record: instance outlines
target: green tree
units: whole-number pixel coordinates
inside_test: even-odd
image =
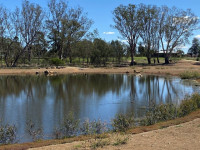
[[[115,24],[113,27],[117,29],[122,36],[124,38],[127,40],[130,48],[131,62],[130,64],[131,66],[134,65],[134,54],[136,51],[136,46],[139,36],[139,27],[138,22],[137,7],[134,5],[128,4],[130,5],[126,6],[121,5],[114,10],[113,13],[114,17],[113,19]]]
[[[188,53],[189,53],[192,55],[190,56],[200,54],[200,43],[198,38],[194,38],[192,42],[192,45],[190,49],[189,47]]]
[[[151,64],[152,50],[154,50],[157,45],[158,34],[158,14],[160,13],[159,8],[155,6],[149,5],[140,4],[138,10],[138,19],[140,30],[140,36],[142,39],[146,49],[146,55],[148,62],[148,64]]]
[[[96,38],[95,40],[94,38],[93,46],[94,44],[94,48],[91,54],[91,63],[94,64],[99,65],[103,64],[105,67],[107,60],[108,62],[109,52],[109,47],[108,45],[104,40]]]
[[[113,50],[111,50],[114,54],[113,55],[116,59],[119,64],[121,63],[121,60],[125,53],[125,49],[123,47],[122,43],[120,41],[116,40],[117,41],[111,41],[110,46],[111,44],[111,49]]]

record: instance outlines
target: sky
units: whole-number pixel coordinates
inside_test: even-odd
[[[175,7],[183,9],[185,10],[187,9],[191,9],[193,13],[199,17],[200,17],[200,0],[66,0],[68,3],[70,7],[75,7],[79,6],[83,8],[84,12],[88,14],[88,18],[92,19],[94,23],[91,28],[91,30],[98,29],[99,35],[99,37],[106,41],[117,40],[117,39],[124,40],[120,35],[117,30],[111,27],[111,25],[114,25],[112,11],[121,4],[125,5],[132,4],[141,4],[139,3],[155,5],[159,6],[166,5],[169,7],[177,6]],[[16,6],[20,7],[22,2],[22,0],[0,0],[0,4],[11,10],[15,10]],[[47,4],[49,0],[29,0],[30,2],[39,4],[41,6],[45,9],[47,9]],[[189,39],[191,40],[195,37],[196,37],[200,38],[200,29],[199,31],[195,31],[194,35]],[[184,46],[181,48],[186,52],[191,45],[192,44],[188,44]]]

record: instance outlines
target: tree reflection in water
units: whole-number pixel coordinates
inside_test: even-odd
[[[168,103],[175,103],[176,105],[178,99],[183,99],[186,93],[190,94],[199,90],[198,87],[192,86],[191,83],[180,82],[180,79],[176,78],[161,77],[155,76],[148,76],[138,77],[130,75],[115,74],[69,74],[71,75],[48,76],[0,76],[0,118],[6,123],[13,123],[17,125],[18,129],[18,134],[28,141],[31,139],[25,138],[27,135],[25,131],[26,122],[31,119],[37,123],[39,127],[42,127],[46,135],[50,135],[55,127],[61,123],[64,115],[72,111],[74,112],[76,118],[83,120],[87,118],[91,120],[100,118],[101,120],[109,122],[118,113],[128,113],[133,112],[136,117],[142,117],[147,109],[155,104]]]

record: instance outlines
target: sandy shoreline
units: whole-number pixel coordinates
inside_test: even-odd
[[[26,69],[20,69],[16,68],[10,69],[0,69],[0,75],[35,75],[36,73],[43,74],[45,73],[43,72],[47,70],[54,73],[55,74],[62,74],[81,73],[126,73],[135,74],[135,71],[142,74],[149,74],[168,75],[172,75],[177,76],[181,73],[189,70],[191,71],[195,71],[200,72],[199,66],[200,66],[199,62],[193,61],[182,60],[177,63],[168,65],[161,65],[143,66],[123,67],[116,67],[110,68],[112,67],[92,68],[87,68],[73,67],[69,67],[67,66],[63,68],[58,69],[54,68],[53,69],[51,68]]]

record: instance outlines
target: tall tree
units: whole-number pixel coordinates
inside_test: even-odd
[[[55,0],[51,0],[48,5],[50,12],[50,16],[48,20],[46,21],[47,23],[47,29],[48,27],[50,33],[49,36],[50,39],[54,50],[58,53],[60,59],[66,58],[68,55],[70,59],[70,64],[72,61],[72,55],[71,46],[74,42],[78,41],[84,36],[91,26],[92,25],[92,21],[91,20],[87,18],[87,16],[80,7],[76,8],[68,8],[67,4],[63,1],[61,0],[58,2]]]
[[[121,5],[114,10],[113,13],[114,17],[113,19],[115,24],[113,27],[117,29],[122,36],[124,38],[128,41],[130,49],[131,61],[130,66],[134,65],[134,54],[136,50],[136,46],[139,36],[139,26],[138,22],[137,7],[134,5],[128,4],[130,5],[126,6]]]
[[[71,45],[81,40],[82,36],[83,38],[86,33],[87,33],[90,28],[92,24],[92,22],[91,20],[87,18],[86,14],[83,13],[83,8],[82,10],[79,6],[78,8],[71,8],[66,15],[62,21],[62,25],[63,35],[65,39],[65,43],[64,56],[66,59],[67,55],[68,55],[70,59],[70,64],[72,61],[72,52]]]
[[[61,59],[63,58],[64,40],[64,34],[62,30],[62,21],[66,15],[68,6],[66,5],[68,4],[61,0],[58,2],[55,0],[50,0],[49,4],[48,2],[48,7],[50,12],[49,17],[46,21],[46,26],[49,32],[49,34],[48,36],[50,40],[50,42],[52,46],[52,50],[57,53],[58,53],[59,58]]]
[[[20,22],[19,26],[20,30],[21,37],[23,41],[23,44],[26,45],[26,50],[28,53],[28,57],[29,63],[31,59],[31,55],[32,51],[31,46],[35,39],[37,35],[37,33],[42,32],[41,30],[42,28],[44,16],[42,8],[39,5],[28,2],[30,1],[24,0],[22,4],[22,9],[21,11],[19,20]]]
[[[159,8],[155,6],[149,5],[140,4],[138,10],[138,19],[140,30],[140,36],[142,39],[146,49],[146,55],[148,62],[148,64],[151,64],[151,59],[152,55],[151,51],[155,49],[156,49],[157,44],[158,40],[158,20]]]
[[[189,37],[194,33],[192,32],[198,29],[197,24],[198,26],[199,21],[198,17],[193,14],[189,9],[185,11],[177,8],[175,7],[171,8],[171,9],[165,6],[163,8],[162,6],[160,25],[160,30],[159,32],[160,36],[161,44],[162,49],[165,54],[165,63],[168,64],[169,64],[169,59],[174,49],[179,46],[183,45],[189,42]]]

